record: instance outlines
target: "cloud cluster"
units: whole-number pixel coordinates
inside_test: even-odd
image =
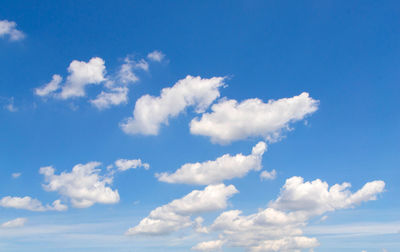
[[[63,172],[57,176],[55,173],[55,169],[50,166],[40,168],[40,174],[44,174],[47,184],[42,185],[46,191],[56,191],[61,195],[68,198],[74,207],[81,208],[89,207],[96,203],[107,204],[113,204],[119,202],[120,196],[119,198],[118,190],[114,190],[109,186],[112,182],[112,177],[102,176],[99,175],[100,171],[97,167],[101,166],[99,162],[90,162],[86,164],[79,164],[74,166],[71,172]]]
[[[16,28],[17,24],[15,22],[6,20],[0,20],[0,38],[4,37],[8,37],[11,41],[15,41],[23,39],[25,36],[25,34],[21,31],[17,29]]]
[[[194,106],[196,112],[201,113],[210,106],[213,101],[220,96],[219,88],[224,85],[224,77],[215,77],[208,79],[199,77],[187,76],[187,77],[179,81],[172,87],[162,89],[160,96],[156,97],[148,95],[144,95],[136,101],[135,107],[133,113],[133,117],[126,119],[121,125],[122,129],[129,134],[157,135],[161,124],[168,124],[169,119],[177,116],[184,111],[187,107]]]
[[[157,235],[168,234],[181,229],[195,225],[197,223],[191,220],[191,215],[203,213],[223,209],[227,207],[227,201],[230,197],[238,192],[236,188],[232,185],[226,186],[222,183],[217,185],[209,185],[203,191],[195,190],[183,197],[184,198],[177,199],[150,212],[149,216],[141,220],[138,225],[129,229],[126,233],[128,235]]]
[[[93,99],[88,100],[92,105],[101,110],[122,104],[128,103],[128,95],[129,89],[128,84],[136,82],[139,80],[135,72],[139,70],[144,71],[149,71],[149,65],[147,61],[143,59],[135,60],[128,56],[124,60],[117,73],[113,75],[107,74],[105,62],[101,57],[92,57],[88,62],[75,60],[71,62],[68,68],[68,75],[64,83],[62,76],[55,74],[50,82],[33,90],[36,95],[44,98],[51,97],[64,100],[86,96],[86,90],[89,85],[98,85],[103,84],[103,90]]]
[[[159,51],[156,50],[152,52],[147,55],[147,58],[153,61],[160,62],[164,59],[165,55],[160,51]]]
[[[0,199],[0,205],[1,207],[10,208],[20,209],[39,212],[55,210],[53,211],[63,211],[67,210],[67,206],[63,204],[62,204],[60,200],[57,200],[52,203],[52,205],[48,205],[44,206],[39,200],[32,198],[28,196],[22,197],[17,197],[7,196]]]
[[[251,154],[246,156],[241,153],[233,156],[226,154],[212,161],[208,161],[201,163],[191,163],[185,164],[172,174],[165,173],[155,174],[159,181],[170,183],[178,183],[200,185],[205,185],[218,183],[228,179],[244,177],[250,170],[259,171],[262,167],[262,157],[267,148],[266,143],[260,142],[255,146],[253,148]]]
[[[194,118],[190,124],[190,131],[192,134],[206,136],[210,137],[212,142],[222,144],[226,144],[236,140],[240,140],[252,137],[261,137],[267,140],[272,141],[279,139],[282,130],[288,129],[290,123],[301,120],[306,116],[311,114],[318,109],[318,101],[311,98],[308,93],[305,92],[297,96],[276,100],[269,100],[267,104],[257,98],[245,100],[239,103],[235,100],[229,100],[223,99],[211,107],[212,112],[202,114],[201,118]]]
[[[150,166],[148,163],[144,163],[139,159],[127,160],[129,159],[119,159],[115,161],[115,166],[117,167],[118,171],[125,171],[131,169],[135,169],[141,167],[142,167],[147,170],[148,168],[149,170]]]
[[[327,183],[318,179],[310,182],[304,182],[303,178],[299,177],[288,178],[278,198],[270,203],[268,208],[261,210],[257,213],[246,216],[239,210],[234,210],[223,212],[207,230],[220,232],[220,240],[230,246],[241,247],[245,248],[250,251],[258,252],[279,251],[297,251],[303,249],[311,249],[319,245],[317,239],[304,236],[302,229],[310,218],[321,215],[327,212],[356,206],[363,202],[371,200],[375,200],[379,193],[383,192],[385,185],[384,181],[374,181],[367,183],[355,193],[349,191],[350,184],[346,183],[333,185],[330,188]],[[200,246],[194,246],[197,250]]]

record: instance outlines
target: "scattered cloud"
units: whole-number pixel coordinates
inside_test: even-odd
[[[18,109],[14,104],[14,97],[10,97],[12,98],[4,98],[9,101],[6,103],[8,104],[4,105],[4,108],[10,112],[17,112],[18,110]]]
[[[260,142],[255,146],[253,148],[251,154],[246,156],[241,153],[233,156],[226,154],[212,161],[208,161],[201,163],[191,163],[185,164],[175,172],[171,174],[166,173],[155,174],[159,181],[170,183],[177,183],[201,185],[205,185],[219,183],[225,180],[243,177],[251,170],[259,171],[262,167],[261,160],[262,162],[262,157],[267,148],[266,143]]]
[[[214,240],[212,241],[202,242],[193,247],[192,246],[192,250],[201,251],[206,251],[204,252],[213,251],[221,251],[222,247],[225,242],[226,241],[220,240]]]
[[[101,93],[95,98],[97,99],[90,100],[90,103],[100,110],[107,109],[111,107],[112,106],[116,106],[122,104],[126,104],[128,101],[128,95],[129,89],[126,87],[115,87],[110,89],[110,91],[101,91]]]
[[[131,58],[131,57],[127,56],[124,60],[124,65],[123,63],[121,67],[118,74],[118,78],[121,83],[126,84],[137,82],[139,79],[135,73],[134,71],[138,69],[141,70],[147,71],[149,70],[149,66],[147,62],[143,59],[136,61]]]
[[[236,188],[232,185],[226,186],[222,183],[217,185],[209,185],[203,191],[195,190],[183,197],[184,198],[177,199],[152,211],[146,218],[142,219],[138,225],[129,229],[126,233],[128,235],[162,235],[171,233],[180,229],[192,226],[197,223],[191,220],[191,215],[214,211],[223,209],[227,207],[227,201],[230,197],[238,192]]]
[[[23,227],[27,221],[27,219],[25,218],[18,218],[11,220],[1,224],[0,227],[3,228],[12,228]]]
[[[22,40],[25,36],[25,34],[21,31],[16,28],[17,24],[15,22],[6,20],[0,20],[0,38],[4,37],[8,37],[10,41],[15,41]]]
[[[261,181],[262,180],[274,180],[276,178],[277,174],[276,170],[275,169],[270,172],[266,171],[262,171],[260,174]]]
[[[289,124],[301,120],[306,116],[311,114],[318,109],[318,101],[311,98],[308,93],[305,92],[297,96],[276,100],[269,100],[267,104],[257,98],[245,100],[239,104],[236,100],[229,100],[223,99],[211,107],[212,112],[202,114],[201,118],[194,118],[190,124],[190,131],[192,134],[206,136],[210,137],[213,143],[227,144],[233,141],[240,140],[252,137],[261,137],[269,141],[277,141],[281,136],[282,130],[289,129]]]
[[[78,164],[73,167],[71,172],[63,172],[59,175],[54,174],[55,169],[50,166],[40,168],[40,173],[44,175],[47,183],[43,185],[44,189],[48,191],[56,191],[61,195],[70,199],[73,206],[79,208],[84,208],[89,207],[96,203],[107,204],[113,204],[119,202],[120,196],[119,198],[118,190],[114,190],[108,186],[112,183],[113,178],[99,175],[100,171],[97,167],[101,165],[99,162],[90,162],[86,164]]]
[[[58,211],[62,211],[67,210],[67,206],[63,205],[60,200],[57,200],[52,203],[52,205],[48,205],[44,206],[43,205],[39,200],[32,198],[28,196],[22,197],[17,197],[5,196],[7,197],[3,197],[0,201],[0,205],[1,207],[10,208],[20,209],[32,211],[36,211],[40,212],[53,210]]]
[[[59,75],[55,74],[52,76],[52,80],[48,83],[44,85],[41,87],[35,89],[34,93],[39,96],[43,97],[48,96],[52,94],[60,88],[60,85],[62,81],[62,77]]]
[[[17,178],[18,178],[23,174],[19,173],[12,173],[12,178],[16,179]]]
[[[86,95],[85,90],[85,86],[93,84],[98,84],[106,80],[105,75],[106,72],[104,60],[98,57],[92,57],[88,62],[73,60],[68,68],[69,76],[68,76],[65,84],[62,88],[60,95],[60,99],[66,99],[76,97],[82,97]]]
[[[115,165],[119,171],[125,171],[131,169],[135,169],[139,167],[142,167],[146,169],[146,170],[150,168],[150,166],[148,163],[144,163],[139,159],[128,160],[126,159],[119,159],[115,161]]]
[[[165,55],[160,51],[155,50],[155,51],[152,52],[147,55],[147,58],[151,60],[156,62],[160,62],[164,59]]]
[[[365,184],[361,189],[354,193],[349,192],[350,184],[346,183],[333,185],[330,188],[327,183],[318,179],[311,182],[304,182],[303,178],[299,177],[288,178],[278,198],[270,203],[268,208],[261,210],[257,213],[246,216],[239,210],[234,210],[223,212],[208,229],[211,232],[220,232],[219,238],[230,246],[247,248],[247,250],[256,252],[261,251],[265,252],[270,251],[295,251],[303,249],[313,249],[319,245],[317,239],[304,236],[303,229],[311,218],[318,216],[330,211],[347,208],[351,208],[363,202],[376,199],[377,195],[383,192],[385,184],[383,181],[373,181]]]
[[[214,100],[220,96],[218,88],[224,85],[224,77],[215,77],[208,79],[199,77],[187,76],[186,78],[178,81],[173,87],[161,89],[161,95],[157,97],[146,95],[143,96],[137,100],[133,113],[133,117],[126,119],[121,125],[121,127],[125,133],[130,134],[157,135],[161,124],[168,124],[169,119],[177,116],[184,111],[187,107],[194,106],[197,113],[202,113],[209,107]]]

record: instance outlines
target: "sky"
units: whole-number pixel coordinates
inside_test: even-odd
[[[0,3],[0,251],[144,251],[251,251],[391,252],[400,250],[400,154],[400,113],[400,25],[398,1],[105,1],[30,1],[14,0]]]

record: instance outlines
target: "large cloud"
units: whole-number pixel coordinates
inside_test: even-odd
[[[245,176],[249,171],[253,170],[257,171],[262,168],[262,157],[267,147],[264,142],[260,142],[255,146],[254,146],[250,155],[245,156],[241,153],[233,156],[226,154],[213,161],[208,161],[201,163],[189,163],[184,165],[172,174],[166,173],[156,174],[159,180],[168,183],[180,183],[189,184],[204,185],[222,182],[224,180]]]
[[[190,124],[190,133],[197,135],[209,136],[212,142],[216,143],[225,144],[237,140],[245,139],[251,137],[262,137],[268,140],[276,140],[283,129],[288,129],[290,123],[297,121],[314,112],[318,109],[318,101],[311,98],[308,93],[305,92],[297,96],[276,100],[271,100],[266,103],[259,99],[249,99],[239,103],[235,100],[222,100],[211,107],[212,112],[203,114],[200,118],[194,118]]]
[[[354,193],[348,190],[350,184],[346,183],[333,185],[330,188],[327,183],[318,179],[311,182],[304,182],[302,177],[293,177],[288,179],[283,187],[279,196],[276,200],[271,202],[268,208],[261,210],[257,213],[246,216],[239,210],[234,210],[223,212],[207,230],[220,232],[219,239],[230,246],[243,247],[250,251],[258,252],[279,251],[299,251],[302,249],[311,249],[319,245],[317,239],[304,236],[302,228],[306,225],[309,219],[323,214],[330,211],[353,207],[365,201],[374,200],[379,193],[383,192],[385,185],[384,181],[373,181],[365,184],[361,189]]]
[[[119,202],[120,196],[119,198],[118,190],[114,190],[107,185],[112,184],[112,177],[103,176],[99,176],[100,170],[96,168],[101,164],[98,162],[90,162],[86,164],[79,164],[74,166],[71,172],[62,172],[60,175],[56,175],[53,167],[49,166],[40,168],[40,173],[44,175],[47,184],[43,185],[44,189],[48,191],[56,191],[61,195],[69,198],[74,207],[82,208],[89,207],[96,203],[107,204],[113,204]]]
[[[185,110],[188,106],[194,106],[198,113],[204,112],[205,109],[208,108],[213,101],[220,96],[219,87],[223,86],[224,77],[214,77],[209,79],[190,76],[188,76],[184,79],[180,80],[172,87],[162,89],[160,96],[156,97],[148,95],[143,96],[137,100],[133,113],[133,117],[129,118],[121,124],[123,131],[129,134],[157,135],[161,124],[168,124],[169,118],[175,117]]]
[[[21,209],[25,210],[41,212],[44,211],[51,211],[49,210],[62,211],[67,210],[67,206],[62,204],[60,200],[57,200],[52,203],[52,205],[48,205],[44,206],[39,200],[32,198],[28,196],[22,197],[17,197],[7,196],[0,199],[0,205],[1,207],[10,208]]]
[[[191,215],[223,209],[227,207],[227,201],[230,197],[238,192],[233,185],[227,186],[223,184],[216,185],[207,186],[203,191],[195,190],[193,191],[182,198],[175,200],[152,211],[146,218],[142,219],[138,225],[130,229],[125,233],[128,235],[159,235],[168,234],[183,228],[191,226],[196,224],[191,219]]]
[[[17,29],[16,28],[17,24],[15,22],[6,20],[1,20],[0,23],[0,38],[3,37],[8,36],[11,41],[15,41],[23,39],[25,36],[23,32]]]

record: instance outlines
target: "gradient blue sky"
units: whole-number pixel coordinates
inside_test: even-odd
[[[162,236],[124,236],[127,229],[136,225],[154,209],[184,196],[194,190],[204,190],[204,185],[169,184],[157,180],[155,173],[175,171],[184,164],[214,160],[224,154],[251,153],[252,146],[266,138],[255,136],[224,144],[212,143],[208,137],[191,134],[188,125],[193,118],[201,116],[191,106],[162,126],[157,135],[127,134],[120,127],[121,121],[131,116],[137,100],[144,95],[160,96],[160,89],[171,86],[188,75],[205,78],[224,77],[226,86],[219,89],[220,97],[240,101],[256,97],[264,101],[295,97],[305,91],[319,103],[317,111],[290,125],[291,130],[282,132],[282,140],[267,143],[269,147],[262,160],[263,171],[277,170],[276,179],[260,180],[260,171],[251,171],[245,176],[224,181],[225,185],[234,185],[240,192],[231,197],[226,208],[202,214],[208,226],[223,211],[241,209],[246,216],[255,213],[277,198],[286,180],[293,176],[302,176],[306,182],[320,179],[331,185],[349,182],[353,193],[369,181],[382,180],[387,186],[374,200],[355,206],[326,213],[327,219],[321,222],[319,217],[310,219],[304,230],[305,236],[317,238],[320,244],[314,251],[400,251],[400,154],[400,84],[400,3],[396,1],[104,1],[31,1],[13,0],[0,3],[0,20],[13,21],[24,36],[15,40],[5,33],[0,39],[0,199],[7,196],[18,197],[28,196],[39,200],[45,205],[59,199],[68,206],[68,211],[38,211],[0,207],[0,224],[18,218],[26,218],[27,222],[22,227],[0,228],[0,251],[187,251],[196,244],[219,234],[199,234],[188,228]],[[35,95],[35,89],[48,83],[55,73],[67,79],[67,68],[73,60],[87,62],[95,56],[104,60],[108,77],[117,73],[127,56],[136,62],[143,58],[148,64],[149,70],[134,69],[139,81],[129,84],[128,102],[101,111],[88,102],[104,90],[104,83],[87,86],[85,96],[71,99],[46,98]],[[70,172],[74,165],[97,161],[102,163],[102,173],[107,174],[106,166],[118,159],[140,159],[150,165],[150,169],[139,168],[113,174],[112,190],[118,190],[120,200],[111,205],[98,203],[86,208],[74,208],[67,196],[44,190],[45,179],[39,168],[52,165],[58,174],[63,171]],[[149,59],[146,55],[156,50],[165,56],[160,62]],[[246,251],[246,247],[234,247],[227,242],[222,251]],[[13,178],[12,173],[22,173],[18,178]]]

